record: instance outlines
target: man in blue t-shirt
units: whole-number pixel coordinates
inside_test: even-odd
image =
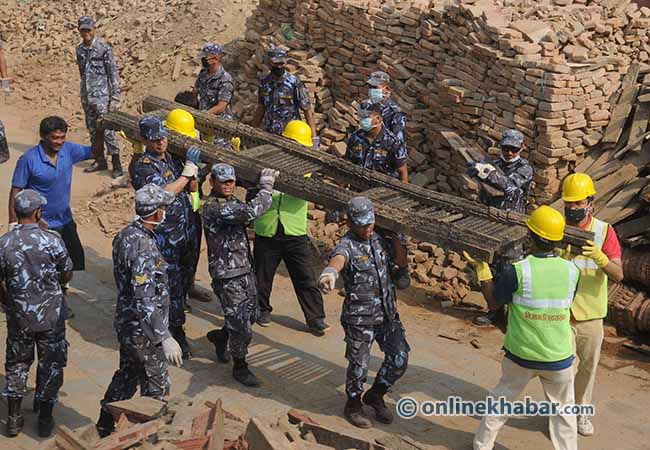
[[[57,231],[62,237],[73,263],[73,270],[80,271],[85,269],[84,252],[77,231],[70,206],[70,200],[73,165],[77,162],[93,158],[92,147],[66,142],[66,137],[68,126],[64,119],[56,116],[51,116],[42,120],[40,124],[40,135],[41,139],[38,145],[28,150],[18,159],[13,175],[8,207],[9,213],[9,224],[10,230],[17,221],[14,207],[16,194],[24,189],[32,189],[38,192],[46,198],[47,204],[42,207],[42,213],[43,219],[51,230]]]

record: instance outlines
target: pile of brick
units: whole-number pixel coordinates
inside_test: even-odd
[[[264,72],[263,49],[271,43],[285,45],[293,53],[306,53],[309,59],[318,60],[318,80],[314,94],[328,88],[335,105],[328,109],[316,105],[316,110],[323,115],[319,123],[325,144],[340,152],[345,133],[356,127],[353,103],[366,95],[365,79],[374,70],[386,70],[394,80],[394,98],[408,115],[407,141],[412,172],[421,172],[417,184],[445,192],[465,193],[465,183],[457,176],[465,171],[465,161],[454,159],[439,132],[450,129],[483,148],[492,150],[503,129],[516,127],[526,135],[527,150],[524,154],[537,168],[533,193],[535,203],[547,202],[557,196],[561,181],[601,139],[608,124],[612,107],[610,96],[618,90],[632,60],[648,60],[650,46],[647,25],[650,21],[650,10],[625,0],[561,0],[533,2],[522,0],[401,1],[391,2],[347,0],[263,0],[248,21],[245,40],[240,49],[240,60],[247,69],[240,74],[238,86],[245,85],[248,97],[241,96],[243,111],[253,107],[256,78]]]

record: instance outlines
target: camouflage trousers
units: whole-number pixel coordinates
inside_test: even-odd
[[[248,347],[252,339],[252,327],[259,315],[259,305],[257,301],[257,292],[254,272],[250,273],[231,278],[213,280],[212,285],[214,291],[220,301],[224,315],[225,327],[229,334],[229,348],[233,359],[244,359],[248,352]]]
[[[167,264],[167,272],[169,283],[170,306],[169,309],[169,327],[180,327],[184,325],[186,321],[185,312],[185,304],[187,299],[187,295],[190,285],[187,280],[193,276],[193,263],[189,262],[194,250],[189,246],[191,245],[186,237],[182,237],[176,241],[161,233],[157,233],[156,239],[159,248]]]
[[[101,402],[102,408],[108,403],[133,398],[139,385],[141,396],[161,399],[169,394],[170,386],[170,379],[168,373],[168,366],[161,346],[154,345],[152,341],[145,337],[139,329],[132,332],[125,331],[117,335],[120,343],[119,355],[120,357],[119,368],[114,374],[111,382]]]
[[[4,124],[0,120],[0,163],[4,162],[9,159],[9,151]]]
[[[349,398],[363,394],[368,371],[369,362],[372,344],[376,340],[385,356],[381,367],[374,382],[389,388],[404,375],[408,364],[408,355],[410,347],[406,340],[404,329],[398,315],[392,320],[385,320],[382,324],[371,326],[366,326],[343,324],[345,333],[346,351],[345,356],[349,363],[346,374],[346,393]]]
[[[97,121],[100,116],[109,112],[109,104],[94,105],[84,103],[83,105],[85,114],[86,125],[89,132],[91,143],[94,145],[96,139],[97,127]],[[109,130],[104,130],[104,139],[105,145],[108,155],[119,155],[120,148],[119,147],[115,131]]]
[[[65,322],[61,318],[54,329],[38,332],[31,332],[23,328],[16,319],[7,315],[6,363],[5,361],[6,385],[2,395],[11,398],[23,398],[25,394],[29,370],[34,360],[34,346],[38,356],[35,397],[42,401],[56,402],[59,390],[63,383],[63,370],[67,362],[67,356],[68,344],[65,337]]]

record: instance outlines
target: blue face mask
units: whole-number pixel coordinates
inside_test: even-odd
[[[372,118],[370,117],[365,117],[367,118],[362,118],[360,121],[360,125],[363,130],[367,132],[371,130],[373,127],[372,122]]]
[[[384,99],[384,94],[382,89],[380,88],[370,88],[368,92],[369,93],[369,97],[372,102],[382,102]]]

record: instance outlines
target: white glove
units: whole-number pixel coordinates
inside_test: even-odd
[[[475,167],[478,172],[478,177],[483,180],[485,180],[490,174],[491,173],[496,170],[494,166],[490,164],[482,163],[477,163]]]
[[[177,342],[173,337],[169,337],[162,341],[162,346],[164,354],[168,362],[174,364],[179,367],[182,366],[182,351],[179,344]]]
[[[330,267],[326,267],[321,274],[319,278],[319,287],[322,292],[326,294],[334,290],[336,282],[338,278],[338,273],[335,268]]]
[[[260,188],[272,193],[275,180],[279,174],[279,172],[273,169],[266,168],[261,171],[259,180],[259,184]]]
[[[12,231],[18,224],[18,222],[12,222],[10,223],[9,223],[8,227],[8,231]]]
[[[320,138],[317,136],[312,138],[312,149],[315,150],[319,150],[320,148]]]
[[[184,168],[181,174],[181,176],[187,177],[190,178],[197,178],[198,176],[198,171],[199,169],[197,165],[191,161],[186,159]]]

